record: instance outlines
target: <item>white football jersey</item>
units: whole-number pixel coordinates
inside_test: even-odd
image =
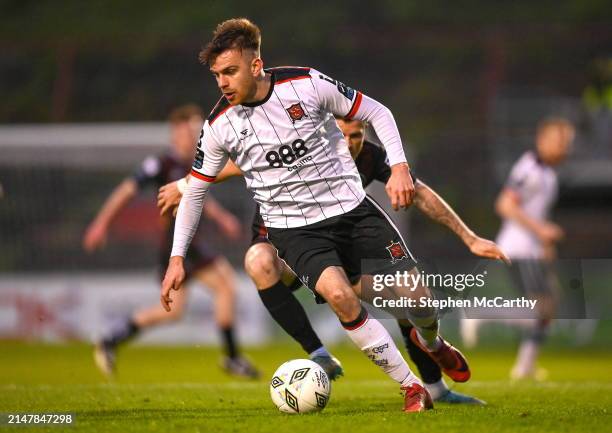
[[[354,117],[367,97],[311,68],[295,67],[266,69],[271,75],[272,84],[266,98],[256,103],[231,106],[223,96],[204,124],[193,169],[191,175],[211,183],[230,157],[243,173],[247,186],[260,206],[262,218],[267,227],[284,228],[304,226],[348,212],[356,207],[365,197],[360,177],[343,136],[332,115]],[[402,151],[396,162],[406,161]]]
[[[528,151],[516,162],[505,185],[519,195],[521,209],[530,217],[541,221],[549,219],[550,211],[558,195],[558,185],[557,176],[554,169],[538,160],[537,155],[532,151]],[[538,259],[543,257],[543,249],[540,241],[537,236],[515,221],[509,220],[504,220],[496,242],[510,258],[523,259]]]

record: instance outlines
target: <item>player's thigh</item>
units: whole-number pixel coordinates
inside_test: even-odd
[[[398,229],[381,207],[367,196],[364,201],[353,215],[350,215],[350,234],[351,248],[343,251],[343,259],[350,264],[350,268],[358,269],[360,275],[369,275],[385,273],[394,273],[398,271],[410,271],[415,267],[416,262],[404,241]]]
[[[536,307],[539,317],[549,319],[553,316],[557,306],[559,294],[559,289],[557,277],[550,263],[536,259],[525,259],[523,260],[515,260],[510,270],[512,278],[519,293],[529,298],[537,301]]]
[[[277,229],[271,228],[268,235],[271,242],[278,249],[278,254],[295,273],[305,286],[314,291],[320,276],[327,267],[333,266],[342,267],[342,262],[337,251],[337,246],[327,228],[313,227],[307,227],[301,228]]]

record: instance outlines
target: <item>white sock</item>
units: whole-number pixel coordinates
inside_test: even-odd
[[[539,351],[539,345],[536,341],[529,339],[522,342],[520,346],[514,370],[519,376],[529,375],[534,372],[536,359],[538,355]]]
[[[407,386],[416,383],[421,384],[421,381],[412,372],[400,353],[390,335],[379,321],[366,315],[363,321],[355,326],[350,328],[345,326],[345,330],[350,338],[359,348],[373,363],[377,365],[391,378],[403,386]]]
[[[427,390],[431,396],[434,400],[441,397],[447,393],[450,390],[442,377],[440,380],[436,382],[431,384],[427,383],[424,385]]]

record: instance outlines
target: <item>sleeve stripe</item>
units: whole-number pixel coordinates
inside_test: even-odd
[[[347,119],[352,119],[356,114],[360,106],[362,99],[362,94],[361,92],[357,92],[357,94],[355,98],[355,100],[351,109],[347,115],[346,116]]]
[[[216,177],[214,176],[210,176],[202,174],[192,169],[190,173],[193,176],[201,180],[213,183]]]

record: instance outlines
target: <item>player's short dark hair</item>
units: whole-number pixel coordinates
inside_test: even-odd
[[[175,108],[169,113],[168,117],[168,121],[173,124],[181,123],[190,121],[193,117],[197,117],[204,118],[204,114],[200,106],[193,104],[186,104]]]
[[[537,133],[539,134],[550,127],[565,128],[571,129],[575,129],[573,123],[566,118],[558,116],[549,116],[539,121],[537,125]]]
[[[234,18],[223,22],[218,25],[213,33],[213,39],[199,52],[199,59],[202,64],[212,64],[221,53],[229,49],[241,49],[239,50],[249,49],[254,51],[259,54],[261,42],[261,33],[259,27],[246,18]]]

